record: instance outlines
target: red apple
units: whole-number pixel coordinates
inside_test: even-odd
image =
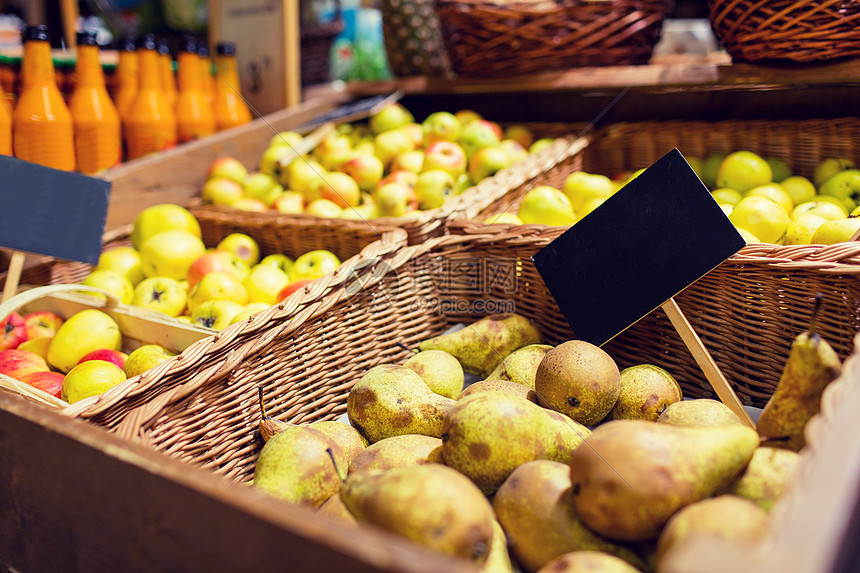
[[[64,321],[62,317],[50,311],[37,311],[23,316],[24,321],[26,326],[27,338],[29,340],[46,337],[53,337]]]
[[[13,349],[28,339],[27,328],[26,324],[22,316],[15,312],[12,312],[0,322],[0,350]]]
[[[32,372],[23,376],[20,381],[43,391],[61,400],[62,384],[64,377],[62,373],[51,371],[39,371],[37,372]]]
[[[77,364],[91,360],[100,360],[112,363],[122,369],[127,358],[127,354],[116,350],[104,348],[92,351],[86,354],[79,360]]]
[[[425,156],[422,171],[429,171],[435,169],[440,169],[446,171],[452,175],[455,179],[466,171],[467,163],[467,157],[465,152],[461,146],[456,143],[448,141],[441,140],[431,143],[425,150]]]
[[[283,287],[278,294],[277,297],[278,302],[282,301],[295,292],[303,288],[310,283],[316,279],[301,279],[292,282]]]
[[[189,268],[187,279],[189,287],[189,291],[199,282],[201,278],[210,272],[223,272],[231,275],[235,277],[240,281],[244,280],[249,274],[249,267],[235,255],[228,251],[222,250],[214,250],[206,253],[194,261]]]
[[[8,349],[0,351],[0,373],[4,374],[17,380],[21,380],[23,376],[32,372],[48,371],[49,369],[44,359],[36,353],[24,350],[16,349]]]

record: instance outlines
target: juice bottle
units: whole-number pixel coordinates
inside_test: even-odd
[[[175,107],[177,98],[177,92],[176,81],[173,69],[173,62],[167,41],[162,39],[158,41],[159,62],[161,71],[162,87],[168,102],[171,107]]]
[[[5,92],[0,86],[0,155],[12,155],[12,121],[11,116],[5,104]]]
[[[179,89],[176,107],[176,112],[178,124],[178,141],[183,142],[207,136],[215,132],[215,121],[211,106],[207,103],[203,89],[203,61],[198,55],[198,44],[193,38],[188,38],[184,43],[178,56],[179,70]]]
[[[21,35],[24,44],[23,87],[13,114],[13,144],[15,156],[21,159],[62,170],[71,171],[75,170],[74,130],[72,116],[55,81],[54,69],[46,25],[27,26]]]
[[[117,74],[117,90],[114,100],[121,119],[125,119],[131,106],[137,94],[139,69],[138,56],[135,43],[132,38],[124,38],[120,44],[116,74]]]
[[[176,118],[173,109],[169,106],[162,90],[156,41],[154,34],[146,34],[141,40],[138,47],[139,71],[139,87],[137,96],[131,106],[125,122],[125,136],[129,159],[133,159],[164,150],[175,146],[177,129]]]
[[[107,92],[95,34],[79,33],[77,39],[76,86],[70,100],[69,107],[74,121],[75,133],[75,148],[79,171],[86,174],[94,174],[116,165],[121,159],[121,132],[119,115]]]
[[[201,61],[200,67],[200,71],[202,75],[202,88],[206,100],[211,107],[214,103],[215,89],[214,77],[212,73],[212,63],[209,57],[209,51],[208,46],[201,43],[198,47],[198,55]]]
[[[251,115],[248,107],[241,97],[241,91],[235,56],[235,47],[233,43],[223,42],[216,46],[216,74],[215,97],[213,106],[216,122],[216,126],[219,131],[247,123],[251,121]]]

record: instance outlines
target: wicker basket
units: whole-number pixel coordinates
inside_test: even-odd
[[[165,365],[137,383],[72,406],[67,412],[106,427],[129,439],[140,441],[176,457],[244,482],[250,480],[261,440],[255,428],[259,418],[257,391],[262,387],[270,415],[297,423],[336,418],[345,412],[347,395],[354,382],[371,366],[405,360],[409,347],[458,323],[468,323],[490,312],[515,311],[536,320],[549,343],[556,344],[574,337],[530,260],[531,256],[554,239],[562,229],[539,226],[522,226],[488,233],[444,236],[413,247],[385,253],[377,260],[351,261],[339,272],[319,281],[330,293],[298,310],[292,300],[267,310],[248,322],[230,327],[202,346],[185,352],[185,361]],[[745,404],[762,406],[775,388],[794,336],[808,325],[815,292],[824,292],[825,300],[819,331],[843,357],[850,353],[853,335],[860,327],[860,243],[822,249],[766,247],[748,249],[740,260],[726,262],[675,298]],[[660,365],[676,375],[687,396],[713,396],[710,387],[664,314],[656,311],[606,346],[621,367],[646,362]],[[163,389],[158,396],[148,395],[145,384]]]
[[[837,58],[856,57],[860,54],[860,3],[856,0],[772,0],[765,2],[754,0],[709,0],[709,17],[715,34],[735,61],[757,62],[775,60],[802,62],[824,61]]]
[[[647,63],[661,34],[662,24],[672,3],[668,0],[575,0],[560,2],[549,0],[525,0],[510,2],[494,2],[487,0],[437,0],[437,12],[446,46],[454,71],[461,76],[484,77],[503,77],[583,66],[634,65]]]

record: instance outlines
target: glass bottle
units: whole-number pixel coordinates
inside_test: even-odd
[[[202,75],[202,88],[206,100],[211,107],[214,103],[215,87],[214,77],[212,73],[212,63],[210,57],[208,46],[205,44],[199,44],[198,49],[198,55],[201,61],[200,66],[200,71]]]
[[[119,52],[117,66],[117,89],[115,97],[115,104],[121,118],[125,118],[137,94],[139,70],[138,56],[136,50],[136,45],[133,38],[124,38],[119,47]]]
[[[139,71],[139,86],[138,93],[130,109],[125,122],[125,136],[129,159],[134,159],[170,148],[176,145],[177,137],[177,122],[173,109],[168,104],[161,87],[161,76],[158,59],[157,45],[153,34],[146,34],[141,40],[138,47]]]
[[[12,149],[12,118],[10,113],[5,104],[5,92],[0,86],[0,155],[6,155],[11,156],[13,152]]]
[[[185,142],[210,135],[215,132],[215,121],[211,106],[206,100],[203,88],[203,61],[198,55],[198,46],[195,38],[187,38],[183,44],[178,56],[179,74],[179,89],[176,107],[178,142]]]
[[[241,95],[240,83],[237,69],[234,44],[229,42],[220,42],[216,48],[216,68],[215,97],[213,105],[217,130],[227,129],[250,122],[251,116],[249,109]]]
[[[175,76],[173,70],[173,61],[170,52],[169,46],[166,40],[162,39],[158,41],[159,62],[161,71],[162,87],[169,105],[175,108],[177,97],[177,89]]]

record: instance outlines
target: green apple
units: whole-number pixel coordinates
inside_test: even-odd
[[[615,193],[616,187],[608,177],[598,174],[592,174],[582,171],[575,171],[567,176],[564,181],[562,189],[563,192],[569,200],[574,212],[579,216],[581,216],[580,212],[585,203],[594,198],[607,198]]]
[[[549,138],[542,138],[535,141],[528,149],[529,153],[532,154],[538,153],[551,145],[555,142],[555,139]]]
[[[718,203],[722,203],[734,205],[738,203],[742,198],[742,194],[734,189],[724,188],[720,188],[711,192],[712,196]]]
[[[826,200],[820,196],[815,195],[813,200],[804,202],[796,206],[792,213],[792,217],[795,218],[808,213],[813,213],[821,216],[829,220],[843,219],[848,216],[848,212],[842,203]]]
[[[852,169],[856,166],[850,158],[827,158],[815,167],[813,178],[813,182],[817,189],[828,179],[837,172],[847,169]]]
[[[434,209],[442,206],[447,198],[455,194],[455,182],[452,176],[447,172],[439,169],[427,171],[419,175],[417,180],[413,189],[417,200],[419,209]]]
[[[261,302],[270,305],[276,304],[278,301],[277,297],[279,292],[283,288],[290,282],[289,275],[276,266],[272,265],[257,264],[253,269],[243,283],[250,303]]]
[[[150,277],[138,284],[135,288],[132,305],[165,314],[172,317],[179,316],[186,307],[187,297],[186,289],[177,280],[167,277]]]
[[[425,150],[422,171],[428,171],[436,169],[441,169],[449,173],[456,178],[465,173],[468,163],[468,159],[466,153],[461,146],[454,142],[442,141],[436,141],[428,146]]]
[[[232,233],[227,236],[218,243],[216,250],[224,250],[230,252],[249,267],[253,266],[259,262],[260,256],[260,251],[257,242],[251,237],[242,233]]]
[[[244,322],[249,320],[253,316],[264,310],[268,309],[272,305],[260,302],[250,303],[244,306],[242,311],[235,315],[231,320],[229,324],[231,325],[240,322]]]
[[[100,269],[96,268],[87,275],[81,282],[81,284],[101,289],[111,294],[119,301],[124,304],[131,304],[133,297],[134,287],[126,276],[117,271],[106,269]],[[105,296],[85,291],[81,291],[82,294],[93,296],[104,299]]]
[[[772,171],[770,165],[758,155],[749,151],[737,151],[727,155],[718,168],[716,183],[717,187],[728,187],[743,193],[754,187],[772,182]]]
[[[819,189],[819,193],[826,196],[834,197],[842,201],[849,212],[856,208],[860,203],[860,170],[856,169],[846,169],[837,172],[823,182]]]
[[[764,197],[754,196],[749,196],[743,198],[734,208],[728,219],[737,227],[745,229],[765,243],[777,243],[786,232],[790,220],[789,216],[780,204]]]
[[[816,194],[816,188],[810,180],[802,176],[794,175],[781,181],[780,185],[786,190],[795,206],[813,199]]]
[[[233,276],[226,273],[216,271],[208,273],[193,287],[188,296],[187,305],[191,314],[204,303],[213,300],[229,300],[243,305],[249,302],[248,295],[242,283]]]
[[[436,141],[443,140],[455,142],[460,138],[462,131],[462,127],[460,122],[454,114],[444,111],[431,113],[421,124],[423,135],[423,142],[425,147],[430,144]]]
[[[332,272],[340,265],[340,261],[335,254],[327,250],[313,250],[299,256],[295,261],[289,275],[290,282],[306,279],[316,279]]]
[[[272,208],[283,214],[300,214],[304,212],[304,196],[300,193],[296,191],[286,191],[272,202]]]
[[[128,378],[133,378],[176,355],[159,344],[146,344],[138,347],[130,353],[123,366],[123,371]]]
[[[161,276],[182,280],[186,278],[191,264],[206,252],[206,247],[198,236],[183,230],[168,230],[152,236],[145,240],[139,249],[141,260],[141,265],[144,275],[148,277]]]
[[[339,217],[342,209],[339,205],[327,199],[317,199],[309,203],[305,211],[306,214],[324,218],[334,218]]]
[[[852,217],[845,219],[829,220],[819,226],[815,231],[811,239],[811,244],[820,244],[827,245],[851,241],[853,236],[860,228],[860,217]]]
[[[295,147],[302,143],[304,136],[297,132],[288,130],[279,132],[273,136],[269,142],[269,146],[278,146]]]
[[[384,173],[384,166],[381,160],[373,154],[362,153],[355,156],[345,164],[344,168],[345,172],[355,180],[361,190],[370,191],[374,189],[379,183],[383,177]]]
[[[402,130],[395,129],[383,132],[375,136],[374,141],[374,153],[382,162],[384,166],[388,166],[394,158],[401,152],[411,150],[415,147],[413,142],[407,134]]]
[[[390,167],[391,173],[400,170],[406,170],[417,174],[421,172],[423,166],[425,154],[423,150],[414,149],[412,150],[402,151],[393,159]]]
[[[62,398],[71,404],[90,397],[99,395],[126,380],[126,376],[122,369],[110,362],[99,360],[90,360],[74,366],[65,376],[62,383]]]
[[[499,145],[479,149],[469,158],[467,171],[472,181],[476,184],[486,178],[494,175],[498,172],[508,167],[512,164],[511,156]]]
[[[269,174],[261,172],[256,172],[247,176],[243,185],[243,190],[244,196],[260,200],[262,200],[268,196],[272,189],[283,188],[277,180]]]
[[[788,227],[783,240],[783,245],[807,245],[812,243],[812,238],[816,230],[824,223],[829,220],[815,213],[805,213],[792,220]]]
[[[512,164],[525,160],[529,154],[526,148],[522,146],[519,142],[513,139],[503,139],[500,144],[500,146],[508,155]]]
[[[394,182],[385,184],[376,189],[373,195],[376,206],[381,217],[399,217],[404,215],[411,210],[410,204],[415,195],[413,189],[403,184]]]
[[[368,123],[372,134],[378,134],[387,131],[396,129],[407,124],[414,122],[414,116],[403,105],[397,102],[393,102],[371,116]]]
[[[280,163],[294,158],[294,162],[303,161],[292,148],[284,145],[275,145],[266,149],[262,155],[259,164],[259,171],[272,177],[281,182],[285,176],[285,172]]]
[[[456,178],[455,185],[455,193],[459,195],[463,194],[465,190],[473,186],[474,184],[471,179],[467,173],[462,173]]]
[[[137,250],[130,246],[120,246],[106,250],[100,255],[97,268],[117,271],[125,275],[134,286],[145,278],[141,267],[140,256]]]
[[[463,128],[459,143],[466,154],[467,158],[471,158],[478,151],[486,147],[498,146],[501,142],[501,138],[493,125],[489,121],[483,120],[476,120],[471,122]]]
[[[331,172],[326,174],[323,184],[319,188],[320,198],[332,202],[341,208],[358,205],[360,200],[360,189],[357,183],[352,177],[345,173],[339,172]]]
[[[228,206],[243,197],[243,188],[241,184],[231,179],[223,178],[214,178],[206,181],[201,191],[201,199],[204,204],[208,204]]]
[[[765,158],[765,160],[771,168],[772,174],[772,182],[781,182],[792,175],[792,171],[789,165],[783,160],[776,158]]]
[[[97,309],[85,309],[74,314],[62,324],[52,339],[48,349],[47,362],[54,368],[62,372],[69,372],[80,360],[84,355],[101,348],[120,350],[122,341],[122,334],[116,321],[109,315]]]
[[[295,262],[291,258],[284,254],[277,253],[264,256],[257,266],[262,265],[273,266],[279,269],[285,273],[289,273],[289,272]]]
[[[226,300],[210,300],[199,306],[191,315],[191,323],[216,330],[222,330],[230,325],[231,320],[238,314],[243,311],[243,306],[235,302]]]
[[[136,217],[131,234],[131,240],[134,248],[139,249],[148,238],[167,230],[181,230],[191,233],[199,239],[202,235],[200,225],[193,215],[183,207],[173,204],[159,204],[145,209]]]
[[[726,153],[710,153],[705,159],[701,169],[700,180],[710,189],[715,189],[719,187],[717,184],[717,175],[719,168],[726,156]]]
[[[249,267],[234,254],[225,250],[212,250],[195,260],[189,268],[187,279],[189,288],[193,288],[200,280],[203,276],[210,272],[224,272],[235,277],[240,281],[244,280],[250,271]]]
[[[247,175],[247,170],[243,164],[237,159],[230,157],[219,157],[213,161],[210,165],[206,176],[207,180],[215,178],[225,178],[241,184]]]
[[[514,124],[505,128],[503,136],[504,140],[513,140],[519,143],[523,149],[527,150],[533,143],[535,139],[533,133],[530,128],[520,124]]]
[[[519,207],[517,215],[524,224],[541,224],[554,226],[565,225],[572,225],[576,219],[569,200],[561,191],[549,186],[539,186],[532,189],[527,193]]]
[[[520,225],[524,223],[518,218],[518,216],[512,213],[503,212],[489,217],[484,221],[487,225],[498,224],[509,224]]]
[[[300,192],[304,195],[306,200],[309,201],[319,197],[319,189],[322,184],[327,172],[318,162],[311,160],[303,160],[299,159],[289,164],[286,169],[286,177],[280,177],[279,182],[287,188],[291,190]]]
[[[769,184],[760,185],[753,188],[744,193],[744,196],[761,196],[773,200],[782,206],[786,213],[790,215],[794,209],[794,205],[788,192],[778,183],[767,183]]]

